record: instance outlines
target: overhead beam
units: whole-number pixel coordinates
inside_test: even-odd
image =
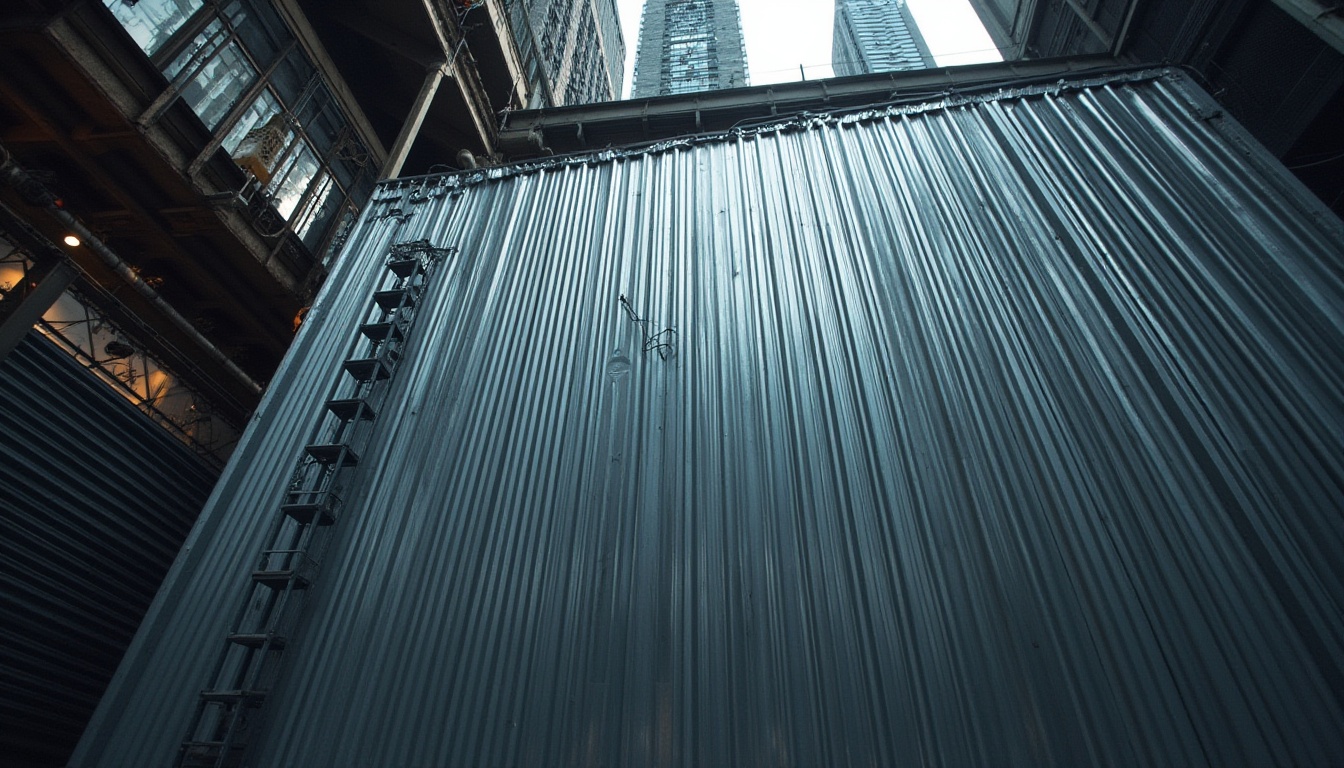
[[[0,203],[0,231],[29,258],[32,266],[25,270],[24,279],[19,285],[13,286],[0,303],[0,360],[4,359],[22,340],[52,305],[79,275],[79,271],[66,254],[30,225],[7,205]],[[19,179],[15,165],[4,163],[0,168],[0,178],[10,184]]]
[[[34,285],[12,291],[0,305],[0,360],[4,359],[22,340],[47,311],[78,277],[79,271],[69,259],[61,259],[50,266]]]
[[[1273,0],[1273,2],[1290,16],[1302,24],[1340,53],[1344,53],[1344,5],[1336,0],[1328,2],[1321,0]]]
[[[386,159],[387,150],[352,91],[296,0],[275,0],[275,6],[298,39],[300,44],[322,74],[325,81],[341,104],[348,118],[377,163],[381,164]]]
[[[410,152],[412,146],[429,111],[439,87],[445,75],[445,65],[440,63],[428,69],[417,98],[404,121],[398,136],[390,150],[386,161],[380,172],[379,177],[384,179],[398,177]]]
[[[1095,54],[1067,58],[1009,61],[945,68],[863,75],[708,92],[511,112],[505,117],[498,141],[504,152],[521,158],[542,152],[536,141],[577,136],[577,126],[581,124],[590,140],[606,126],[660,125],[671,130],[647,131],[640,138],[651,141],[688,133],[724,131],[743,123],[801,111],[828,111],[889,102],[907,95],[953,93],[967,89],[1032,79],[1056,79],[1088,72],[1114,71],[1120,64],[1108,55]],[[551,147],[556,153],[582,149],[567,138]]]
[[[420,29],[409,30],[386,22],[380,15],[372,13],[359,13],[352,7],[337,3],[324,7],[324,12],[332,21],[374,44],[388,53],[425,67],[444,58],[443,47],[436,36],[432,38],[424,34],[425,28],[438,32],[431,20],[424,20]]]
[[[496,137],[492,123],[487,123],[485,117],[495,118],[475,67],[465,67],[450,61],[448,65],[448,75],[456,85],[470,117],[477,136],[487,155],[495,154],[496,147]]]
[[[1114,43],[1114,36],[1100,25],[1081,4],[1078,0],[1064,0],[1084,24],[1102,44],[1104,50],[1110,51]]]
[[[522,106],[527,104],[529,94],[527,81],[521,56],[517,49],[507,14],[502,3],[487,2],[472,9],[486,13],[494,34],[499,41],[506,68],[510,74],[512,86],[511,93],[515,102],[514,106]]]
[[[17,91],[12,84],[0,79],[0,94],[29,121],[53,137],[56,146],[78,166],[92,186],[131,213],[145,225],[145,231],[157,252],[166,253],[180,252],[180,246],[159,215],[145,207],[127,187],[96,162],[88,147],[71,139],[47,118],[24,94]],[[241,312],[232,319],[271,340],[270,346],[282,353],[290,340],[279,327],[270,327],[251,312]],[[289,291],[296,291],[296,279],[280,264],[263,261],[260,254],[249,249],[249,255],[263,265],[267,272]],[[210,284],[219,281],[219,273],[187,258],[181,262],[197,269],[199,284]]]

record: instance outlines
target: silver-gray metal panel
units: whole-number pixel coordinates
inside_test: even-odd
[[[249,763],[268,766],[691,765],[1319,765],[1344,763],[1344,445],[1344,228],[1178,73],[1027,89],[653,147],[385,186],[377,193],[90,726],[73,765],[163,765],[172,758],[248,568],[390,243],[423,238],[462,250],[438,275],[362,466],[362,490],[343,519]]]
[[[217,474],[175,439],[50,342],[32,331],[0,364],[0,573],[0,762],[16,766],[63,766],[70,754],[216,478]]]

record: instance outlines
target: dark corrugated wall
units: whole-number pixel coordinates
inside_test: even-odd
[[[32,334],[0,363],[0,592],[0,760],[6,766],[63,766],[215,480],[215,474],[181,444],[42,337]]]
[[[389,244],[422,238],[462,249],[438,274],[361,465],[362,483],[351,499],[249,760],[258,766],[747,765],[1324,765],[1344,763],[1344,503],[1344,229],[1179,73],[1120,77],[752,130],[721,138],[382,187],[335,271],[76,753],[75,765],[163,765],[172,760],[285,483],[356,328]],[[644,349],[646,337],[671,326],[675,356]]]

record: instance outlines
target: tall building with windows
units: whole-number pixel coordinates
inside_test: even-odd
[[[624,84],[625,46],[615,0],[507,0],[506,5],[512,28],[530,88],[529,107],[539,107],[572,105],[620,99]]]
[[[747,86],[749,81],[739,10],[735,0],[647,0],[644,8],[634,76],[633,96],[638,98]]]
[[[931,68],[936,64],[904,0],[836,0],[835,11],[832,62],[834,72],[840,76]]]

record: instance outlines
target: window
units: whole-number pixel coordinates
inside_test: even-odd
[[[319,165],[317,157],[306,141],[296,139],[275,170],[269,189],[274,198],[273,205],[284,219],[289,219],[301,201],[310,184],[318,173]]]
[[[322,237],[338,211],[342,196],[336,187],[330,174],[322,173],[317,182],[313,187],[308,201],[300,215],[295,218],[294,230],[310,250],[316,250]]]
[[[185,24],[190,17],[203,7],[203,0],[141,0],[137,3],[129,3],[125,0],[104,0],[104,3],[147,55],[152,56]]]
[[[242,95],[257,77],[257,72],[220,20],[215,18],[188,47],[171,62],[165,70],[166,77],[176,78],[186,70],[190,79],[182,90],[182,99],[190,105],[207,127],[213,130],[234,106]]]
[[[263,90],[256,99],[242,114],[222,143],[223,150],[233,155],[244,138],[251,130],[262,125],[273,116],[280,113],[281,105],[274,95],[268,90]]]
[[[268,235],[284,236],[287,231],[315,253],[340,239],[334,232],[368,200],[375,168],[369,167],[368,151],[310,62],[268,0],[103,0],[106,6],[171,82],[179,97],[219,139],[219,146],[235,158],[249,133],[274,121],[276,132],[264,156],[249,153],[244,164],[262,180],[271,206],[285,222],[284,228],[264,227]],[[270,74],[259,88],[262,70]],[[558,14],[561,3],[554,3],[551,11]]]

